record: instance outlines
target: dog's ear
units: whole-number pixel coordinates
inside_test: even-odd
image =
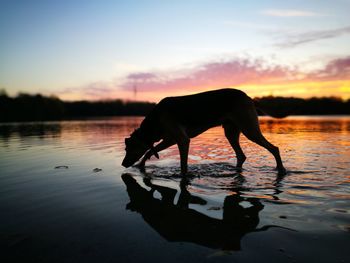
[[[130,143],[130,138],[125,138],[125,145],[129,145]]]

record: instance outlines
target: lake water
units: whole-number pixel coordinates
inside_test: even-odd
[[[350,262],[350,117],[291,117],[281,120],[260,117],[262,131],[268,140],[279,147],[288,174],[283,178],[277,177],[272,156],[264,149],[248,141],[242,135],[241,144],[247,158],[242,173],[236,172],[234,168],[235,160],[233,152],[225,138],[221,127],[214,128],[192,140],[189,159],[191,178],[182,178],[179,174],[179,160],[177,148],[173,147],[160,153],[160,159],[147,162],[146,173],[142,173],[135,168],[124,169],[120,164],[124,155],[124,140],[141,122],[141,117],[120,117],[97,120],[0,124],[0,256],[10,262],[17,258],[25,262],[243,262]]]

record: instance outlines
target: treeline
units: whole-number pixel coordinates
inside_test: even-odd
[[[306,99],[290,97],[277,97],[267,96],[269,97],[256,98],[259,104],[265,109],[270,110],[281,115],[350,115],[350,99],[345,101],[340,98],[334,97],[325,97],[317,98],[315,97]]]
[[[66,102],[54,97],[47,97],[39,94],[35,95],[24,94],[20,94],[15,97],[9,97],[3,91],[0,95],[0,122],[19,121],[31,121],[52,120],[75,119],[104,116],[142,116],[150,112],[155,105],[154,103],[142,102],[125,102],[121,100],[95,101],[97,102],[85,101]]]
[[[54,97],[48,97],[40,95],[19,94],[15,97],[10,97],[4,92],[0,92],[0,122],[19,121],[30,121],[53,120],[72,119],[105,116],[143,116],[150,112],[155,105],[154,103],[142,102],[125,102],[121,100],[95,101],[97,102],[85,101],[66,102]],[[256,99],[263,108],[283,115],[337,115],[350,114],[350,100],[344,101],[338,98],[333,97],[321,98],[315,98],[305,99],[288,97],[264,97]]]

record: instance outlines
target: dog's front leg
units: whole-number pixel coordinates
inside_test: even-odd
[[[177,143],[180,155],[181,165],[181,174],[186,176],[188,168],[187,164],[188,160],[188,156],[190,140],[187,136],[183,136],[177,140]]]
[[[175,141],[178,147],[180,156],[181,164],[181,174],[186,176],[187,172],[187,165],[190,139],[184,127],[177,122],[168,117],[169,116],[164,115],[162,119],[162,122],[164,129],[167,134],[169,134],[173,141]]]
[[[154,147],[153,152],[152,150],[148,150],[138,165],[138,166],[141,170],[145,170],[145,164],[147,160],[151,158],[151,157],[154,153],[154,151],[157,152],[159,152],[175,144],[175,142],[169,139],[163,139],[161,142]]]

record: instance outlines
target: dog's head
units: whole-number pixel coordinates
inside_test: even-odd
[[[141,158],[149,148],[142,140],[138,135],[134,132],[130,137],[125,139],[125,146],[126,154],[122,163],[123,167],[129,167],[131,166]]]
[[[158,159],[159,157],[157,153],[154,149],[153,144],[150,144],[146,143],[142,136],[139,129],[137,129],[132,133],[130,137],[125,139],[125,146],[126,154],[122,163],[123,166],[127,168],[131,166],[135,163],[145,154],[147,150],[151,149],[153,155],[155,155]]]

